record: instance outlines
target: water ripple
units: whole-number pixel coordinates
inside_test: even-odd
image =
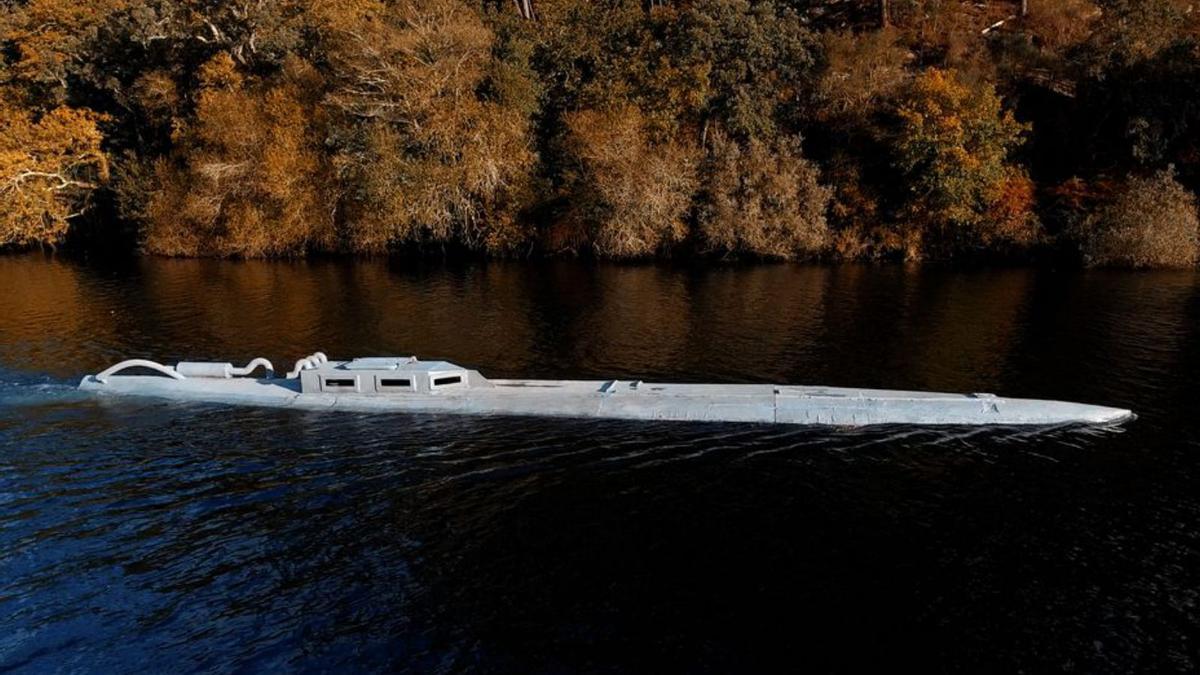
[[[813,670],[1195,671],[1200,579],[1200,438],[1192,377],[1200,363],[1200,307],[1193,274],[1065,274],[775,266],[698,272],[654,267],[488,266],[423,270],[377,264],[147,261],[117,272],[34,258],[0,258],[0,373],[0,672],[244,671],[248,670],[458,672],[772,671],[781,661]],[[81,375],[125,356],[241,359],[262,353],[282,362],[316,346],[339,354],[415,353],[451,357],[500,376],[654,376],[675,380],[777,381],[976,390],[1126,405],[1142,416],[1118,428],[820,428],[453,416],[337,414],[83,397],[72,387]],[[216,299],[242,297],[238,312]]]

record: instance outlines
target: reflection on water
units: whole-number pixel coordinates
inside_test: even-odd
[[[0,258],[0,544],[0,670],[145,671],[275,669],[539,672],[829,670],[915,666],[945,670],[1187,671],[1200,665],[1200,512],[1195,383],[1200,352],[1200,309],[1195,274],[776,266],[700,270],[568,263],[449,266],[388,261],[267,263],[147,260],[110,268],[27,256]],[[245,359],[263,354],[283,364],[318,347],[334,355],[408,353],[451,358],[498,376],[573,377],[631,376],[678,380],[786,382],[998,391],[1131,407],[1141,418],[1124,429],[830,429],[393,415],[326,414],[85,397],[70,384],[121,357]]]
[[[1191,272],[1136,275],[1106,272],[1078,274],[1009,270],[968,273],[912,268],[766,266],[693,271],[655,267],[501,263],[460,267],[387,261],[271,263],[148,259],[114,270],[28,256],[0,259],[0,363],[66,378],[97,370],[118,357],[245,359],[263,353],[284,364],[315,349],[343,355],[407,353],[447,357],[501,376],[627,376],[726,381],[775,381],[974,390],[991,387],[1013,393],[1080,398],[1080,381],[1101,378],[1087,354],[1108,354],[1136,367],[1175,371],[1196,331],[1195,275]],[[1128,405],[1138,402],[1132,388],[1157,385],[1134,377],[1117,388],[1094,382],[1103,404]],[[1058,370],[1056,378],[1044,377],[1046,368]]]

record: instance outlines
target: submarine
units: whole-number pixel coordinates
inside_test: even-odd
[[[269,360],[258,358],[239,368],[228,362],[180,362],[171,366],[144,359],[129,359],[81,380],[78,389],[96,393],[236,405],[371,412],[533,416],[641,420],[844,426],[893,425],[1115,425],[1135,418],[1132,410],[1068,402],[1003,397],[988,393],[963,394],[775,384],[676,384],[614,379],[584,380],[492,379],[450,362],[409,357],[369,357],[335,361],[317,352],[297,361],[290,372],[277,376]]]

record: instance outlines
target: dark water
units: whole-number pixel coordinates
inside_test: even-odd
[[[882,670],[1071,672],[1190,671],[1200,666],[1200,285],[1196,274],[770,267],[691,270],[563,264],[418,265],[382,262],[253,263],[147,260],[112,268],[27,257],[0,257],[0,672],[111,672],[397,670],[415,672],[713,672]],[[771,381],[1001,392],[1131,407],[1141,418],[1123,430],[847,430],[497,418],[335,414],[86,398],[71,391],[76,379],[123,357],[244,359],[264,354],[280,365],[317,348],[335,355],[410,354],[449,358],[497,376],[622,377],[729,382]]]

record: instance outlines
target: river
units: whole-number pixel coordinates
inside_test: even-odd
[[[1068,672],[1195,671],[1200,665],[1200,279],[1196,273],[862,266],[611,266],[580,263],[444,263],[401,260],[262,262],[145,259],[89,264],[37,254],[0,257],[0,672],[179,672],[391,670],[413,672],[706,672],[895,670]],[[410,354],[454,360],[491,376],[792,383],[988,392],[1131,407],[1139,419],[1119,429],[836,429],[740,425],[319,413],[88,397],[72,390],[79,377],[124,358],[245,360],[264,355],[281,367],[317,348],[335,356]]]

